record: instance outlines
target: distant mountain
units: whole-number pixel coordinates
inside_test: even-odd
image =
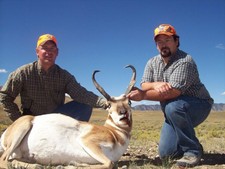
[[[148,110],[150,111],[161,110],[161,108],[159,104],[151,105],[145,105],[141,104],[143,105],[137,105],[133,107],[132,108],[132,109],[137,110],[144,111]],[[212,111],[225,111],[225,104],[223,103],[215,103],[212,108]]]
[[[212,108],[212,110],[217,111],[225,111],[225,104],[223,103],[215,103]]]
[[[137,110],[145,111],[146,110],[152,110],[150,111],[155,110],[161,110],[161,108],[159,104],[152,105],[148,105],[140,104],[142,105],[137,105],[133,107],[132,108],[132,109]]]

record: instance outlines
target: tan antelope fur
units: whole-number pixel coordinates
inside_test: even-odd
[[[136,71],[134,67],[130,65],[126,66],[131,68],[133,72],[131,80],[127,90],[125,93],[118,97],[112,97],[106,93],[102,87],[95,81],[95,74],[99,71],[95,71],[92,76],[93,83],[102,95],[107,99],[108,107],[107,109],[108,115],[104,125],[97,125],[86,122],[79,121],[67,116],[60,114],[49,114],[37,116],[23,116],[15,121],[15,122],[6,129],[1,138],[1,145],[4,150],[4,152],[1,157],[1,161],[6,163],[8,161],[15,159],[22,162],[45,165],[67,165],[81,163],[92,165],[97,164],[101,164],[99,168],[104,168],[106,169],[113,168],[113,164],[118,161],[126,150],[130,141],[132,125],[132,117],[130,103],[129,99],[126,96],[130,91],[134,85],[136,77]]]

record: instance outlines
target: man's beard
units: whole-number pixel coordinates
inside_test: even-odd
[[[163,58],[166,58],[171,56],[171,52],[169,48],[167,47],[163,47],[165,48],[162,48],[160,53]]]

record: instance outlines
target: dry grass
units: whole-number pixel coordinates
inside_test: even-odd
[[[133,114],[133,126],[131,144],[134,145],[143,145],[150,144],[154,142],[157,143],[159,139],[160,132],[162,124],[164,120],[163,113],[160,111],[134,111]],[[225,151],[225,112],[211,112],[208,118],[200,125],[194,130],[196,130],[196,134],[198,137],[201,143],[204,144],[205,151],[209,151],[216,152],[218,151],[221,152],[221,149]],[[104,110],[94,110],[92,117],[90,121],[94,123],[101,124],[103,124],[106,118],[107,114]]]

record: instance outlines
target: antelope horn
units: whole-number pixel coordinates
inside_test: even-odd
[[[128,68],[128,67],[132,69],[133,73],[129,84],[127,89],[125,93],[126,95],[131,91],[135,84],[136,80],[136,68],[135,70],[134,66],[130,65],[128,65],[124,68]]]
[[[97,90],[109,101],[111,100],[111,98],[109,94],[99,85],[95,78],[95,74],[98,72],[101,72],[99,70],[95,70],[92,75],[92,80]]]

